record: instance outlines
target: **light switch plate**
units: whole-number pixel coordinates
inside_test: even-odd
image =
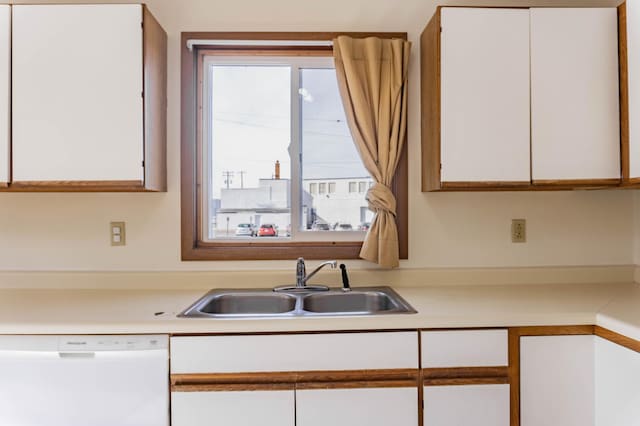
[[[110,234],[111,246],[124,246],[126,243],[125,221],[121,221],[119,222],[110,222]]]
[[[512,243],[526,243],[526,219],[513,219],[511,226],[511,237]]]

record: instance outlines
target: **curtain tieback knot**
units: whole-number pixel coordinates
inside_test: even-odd
[[[383,184],[379,183],[375,183],[368,191],[365,197],[367,201],[370,210],[376,212],[384,211],[396,216],[396,199],[390,188]]]

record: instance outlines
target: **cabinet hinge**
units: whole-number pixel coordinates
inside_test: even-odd
[[[145,166],[145,162],[143,159],[142,164],[141,162],[143,169]]]
[[[144,28],[144,22],[141,22],[141,28]]]
[[[141,92],[141,96],[144,100],[145,95],[144,92],[145,91]]]

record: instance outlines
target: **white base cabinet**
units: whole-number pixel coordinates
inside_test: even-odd
[[[293,389],[288,391],[232,391],[210,392],[172,392],[171,416],[172,420],[172,426],[198,426],[209,425],[232,426],[294,426],[295,422],[295,397]]]
[[[338,389],[304,390],[296,391],[296,426],[351,426],[355,425],[378,426],[415,426],[418,422],[418,403],[417,388],[369,388],[365,389]]]
[[[520,341],[521,369],[521,385],[521,426],[586,426],[594,424],[594,407],[595,403],[594,380],[594,335],[577,335],[575,336],[540,336],[522,337]]]
[[[631,350],[596,336],[595,345],[595,360],[596,364],[595,375],[595,426],[640,426],[640,353]]]
[[[497,384],[495,385],[473,385],[429,386],[424,388],[424,426],[458,426],[462,425],[485,426],[510,426],[510,399],[509,384]]]

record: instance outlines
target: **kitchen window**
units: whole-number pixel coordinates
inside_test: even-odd
[[[326,194],[336,194],[339,180],[346,182],[351,175],[370,180],[351,138],[341,101],[330,48],[270,47],[241,46],[233,48],[194,44],[203,41],[201,33],[194,37],[185,32],[183,36],[183,162],[182,166],[183,194],[183,260],[240,259],[293,259],[300,256],[311,258],[357,258],[365,232],[322,232],[313,227],[315,223],[350,223],[353,229],[359,229],[366,209],[365,190],[346,203],[342,197],[330,197]],[[400,178],[406,179],[406,157],[396,175],[394,190],[398,192],[399,218],[405,216],[406,181],[400,185]],[[257,228],[264,224],[273,224],[278,230],[277,236],[255,236],[235,231],[240,223],[248,223]],[[231,35],[215,33],[210,36],[217,41]],[[401,239],[407,222],[398,220]],[[194,40],[191,49],[187,45],[187,40]],[[364,218],[370,221],[371,213]]]

